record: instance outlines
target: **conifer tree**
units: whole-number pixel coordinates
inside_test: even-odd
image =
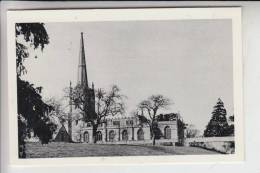
[[[228,136],[229,127],[226,116],[226,109],[225,109],[223,101],[219,98],[216,105],[215,105],[212,113],[212,117],[207,126],[204,132],[204,136],[206,137],[221,136]]]

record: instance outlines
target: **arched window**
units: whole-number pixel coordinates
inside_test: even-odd
[[[84,136],[84,142],[88,143],[89,141],[89,133],[87,131],[85,132],[83,138]]]
[[[128,139],[128,134],[127,130],[123,130],[122,135],[122,139],[123,141],[127,141]]]
[[[96,135],[96,141],[102,141],[102,135],[101,131],[98,131]]]
[[[137,139],[140,140],[144,140],[144,133],[142,129],[139,129],[137,132]]]
[[[165,139],[171,139],[171,130],[169,126],[166,126],[164,130],[164,133]]]
[[[114,130],[110,130],[112,131],[109,131],[109,140],[110,142],[114,141],[115,135],[115,134]]]

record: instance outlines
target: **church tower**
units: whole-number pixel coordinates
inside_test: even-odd
[[[83,34],[81,31],[80,46],[79,57],[78,74],[78,84],[79,84],[88,88],[88,80],[87,76],[86,63],[85,53],[84,44]]]
[[[84,89],[85,95],[86,93],[85,103],[87,107],[87,115],[83,115],[85,116],[84,118],[88,117],[89,118],[93,118],[93,116],[96,116],[95,109],[95,97],[94,86],[93,82],[91,88],[89,87],[88,80],[87,72],[86,59],[84,45],[84,41],[83,34],[81,31],[80,46],[79,58],[78,73],[78,85],[81,85]]]

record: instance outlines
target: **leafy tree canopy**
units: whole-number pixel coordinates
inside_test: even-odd
[[[19,130],[18,134],[19,148],[19,157],[26,157],[25,152],[25,138],[32,129],[36,136],[38,136],[42,143],[48,143],[52,136],[52,135],[56,128],[56,124],[52,123],[47,114],[53,107],[43,102],[40,94],[43,87],[34,87],[34,85],[28,82],[21,79],[21,75],[26,74],[26,69],[23,64],[25,59],[29,57],[28,48],[31,47],[35,49],[39,48],[44,49],[45,45],[49,43],[49,38],[43,23],[17,23],[15,27],[16,35],[16,56],[17,78],[17,88],[18,110],[18,125]],[[24,43],[29,43],[29,46],[26,44]]]
[[[49,38],[46,30],[43,23],[16,23],[15,30],[16,28],[16,59],[17,75],[19,76],[24,72],[26,72],[26,70],[23,64],[24,60],[29,57],[28,47],[22,43],[21,44],[18,40],[19,37],[22,37],[25,42],[29,43],[29,45],[35,49],[39,48],[42,50],[44,49],[45,45],[49,43]]]
[[[40,94],[39,90],[35,89],[32,84],[26,81],[24,81],[19,78],[17,78],[18,95],[17,100],[18,98],[18,112],[26,121],[25,120],[26,126],[26,131],[28,132],[32,130],[34,131],[35,135],[37,135],[42,142],[47,144],[52,137],[52,133],[56,130],[56,125],[51,122],[47,113],[53,110],[53,107],[44,103]]]

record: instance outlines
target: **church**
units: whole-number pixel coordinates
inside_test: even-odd
[[[106,123],[101,124],[98,128],[97,133],[95,137],[96,139],[96,143],[100,143],[105,144],[103,143],[124,144],[143,144],[148,143],[146,144],[152,143],[150,131],[150,127],[148,125],[140,123],[139,119],[135,117],[123,117],[120,118],[107,119]],[[171,118],[170,120],[158,120],[158,129],[160,132],[158,136],[156,141],[160,143],[168,142],[169,143],[174,144],[178,142],[178,135],[177,122],[178,114],[170,114]],[[83,127],[80,131],[80,142],[91,143],[94,141],[92,133],[93,133],[92,128],[90,123],[85,123]]]
[[[73,142],[92,143],[96,140],[96,143],[109,144],[139,144],[152,143],[151,135],[149,126],[141,123],[137,117],[127,117],[107,118],[105,123],[99,125],[95,137],[93,134],[93,129],[91,123],[85,122],[81,120],[75,122],[72,117],[76,115],[78,111],[74,109],[69,115],[68,126],[68,134],[71,138]],[[170,145],[174,145],[179,142],[180,138],[179,134],[178,123],[181,117],[178,113],[173,113],[169,114],[162,114],[158,116],[158,129],[159,133],[156,137],[156,143],[169,143]],[[87,88],[86,91],[87,96],[86,100],[88,108],[87,109],[87,115],[90,116],[95,114],[95,90],[93,82],[90,88],[89,86],[87,72],[86,59],[85,55],[83,33],[81,33],[80,44],[79,62],[78,69],[78,81],[77,85],[82,85]],[[65,139],[65,137],[60,137],[59,134],[56,141],[60,141],[61,139]],[[62,134],[66,134],[65,129],[62,125],[63,130]],[[66,137],[67,140],[67,134]]]

